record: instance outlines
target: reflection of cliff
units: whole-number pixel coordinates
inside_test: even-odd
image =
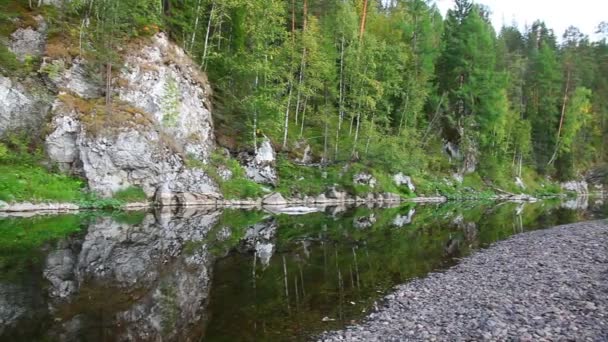
[[[59,249],[48,254],[44,276],[50,283],[51,310],[64,321],[53,327],[51,335],[61,339],[76,339],[86,335],[87,340],[111,337],[112,340],[191,340],[202,334],[204,317],[210,286],[212,258],[204,241],[209,231],[218,221],[220,212],[202,212],[183,210],[177,213],[163,212],[146,214],[141,223],[131,224],[107,217],[98,218],[90,225],[79,252],[74,253],[72,248]],[[91,331],[100,331],[100,336],[90,336]],[[70,312],[80,312],[76,316]]]

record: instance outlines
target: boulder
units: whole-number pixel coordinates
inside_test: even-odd
[[[275,192],[269,195],[268,195],[263,198],[262,203],[264,205],[279,206],[283,206],[287,204],[287,202],[280,193]]]
[[[347,200],[348,194],[345,192],[339,191],[335,186],[331,186],[325,193],[325,198],[330,199],[337,201],[338,202],[343,202]]]
[[[321,194],[316,197],[315,196],[314,202],[317,203],[327,203],[332,201],[326,197],[325,194]]]
[[[356,185],[360,185],[369,186],[370,188],[374,188],[377,182],[375,178],[370,174],[365,172],[360,172],[362,173],[355,174],[353,177],[353,183]]]
[[[400,172],[394,175],[393,178],[394,181],[397,186],[401,186],[406,185],[410,192],[415,192],[416,188],[412,181],[411,177],[407,176]]]
[[[305,141],[307,140],[300,140],[295,143],[294,149],[291,151],[297,154],[299,158],[296,158],[296,161],[302,164],[309,164],[311,163],[313,159],[311,146]]]
[[[276,154],[269,139],[265,138],[257,150],[257,152],[253,157],[248,155],[242,156],[243,161],[245,164],[245,169],[247,177],[257,183],[263,184],[267,184],[275,186],[277,185],[278,177],[275,167],[276,159]]]

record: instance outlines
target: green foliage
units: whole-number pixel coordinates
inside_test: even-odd
[[[161,105],[163,113],[162,122],[167,127],[173,127],[176,125],[179,118],[179,113],[180,97],[179,90],[177,86],[177,83],[173,77],[169,77],[165,85],[164,94]]]
[[[125,202],[139,202],[147,200],[147,196],[141,187],[137,186],[131,186],[125,189],[120,190],[113,195],[114,199]]]
[[[9,154],[9,153],[8,149],[6,145],[2,143],[0,143],[0,162],[1,162],[8,158]]]
[[[30,201],[38,202],[45,201],[70,202],[76,202],[81,198],[82,192],[81,192],[84,185],[82,181],[62,174],[52,173],[42,167],[33,165],[4,164],[0,164],[0,199],[7,202]]]

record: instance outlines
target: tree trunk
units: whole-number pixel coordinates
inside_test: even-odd
[[[398,133],[401,135],[404,122],[404,120],[409,103],[409,90],[406,96],[405,102],[404,106],[400,120],[399,128]]]
[[[308,96],[305,96],[303,105],[303,109],[302,114],[300,132],[299,137],[302,138],[303,134],[304,127],[305,121],[305,112],[306,114]]]
[[[360,27],[360,33],[359,40],[362,40],[365,29],[366,20],[367,10],[368,0],[363,0],[363,9]]]
[[[283,143],[282,146],[284,150],[287,146],[288,131],[289,123],[289,113],[291,102],[292,91],[293,87],[290,83],[289,88],[287,106],[285,114],[284,127]]]
[[[202,65],[204,70],[206,70],[206,60],[208,48],[208,43],[213,15],[215,6],[215,1],[213,1],[212,4],[209,17],[207,28],[204,45],[203,55],[202,58]]]
[[[557,157],[559,147],[561,132],[563,125],[566,110],[570,80],[570,71],[568,71],[567,76],[567,80],[565,89],[564,94],[562,106],[560,121],[558,129],[555,147],[554,152],[551,158],[547,164],[547,165],[551,165],[555,160]]]
[[[376,111],[372,112],[372,115],[369,130],[368,128],[368,133],[365,151],[366,156],[367,155],[369,147],[371,140],[371,136],[373,131],[374,125],[375,112]]]
[[[108,114],[111,110],[111,97],[112,87],[111,83],[112,75],[112,66],[111,62],[107,62],[106,65],[106,108],[108,112]]]
[[[361,118],[360,111],[358,111],[357,116],[357,122],[356,127],[355,134],[352,151],[351,156],[353,159],[356,155],[356,149],[358,141],[359,131]]]
[[[343,34],[341,39],[340,58],[340,78],[339,83],[340,81],[339,88],[339,112],[338,125],[336,131],[335,154],[335,159],[339,158],[338,157],[339,151],[339,143],[340,133],[344,115],[344,109],[343,105],[344,95],[344,80],[343,76],[344,66],[344,36]]]
[[[190,46],[189,50],[192,51],[194,44],[196,35],[198,28],[200,13],[201,4],[201,0],[199,0],[197,1],[196,12],[196,16],[191,39]]]
[[[253,133],[254,151],[256,155],[258,151],[257,140],[257,108],[254,108],[253,115]],[[254,88],[255,89],[257,90],[258,84],[258,74],[256,73]]]

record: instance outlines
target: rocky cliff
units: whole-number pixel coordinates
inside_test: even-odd
[[[39,70],[24,77],[0,77],[0,136],[16,131],[25,131],[44,140],[45,150],[50,164],[55,165],[62,171],[83,177],[88,183],[90,189],[104,196],[111,196],[118,191],[134,186],[141,187],[149,198],[156,196],[166,204],[199,203],[221,198],[217,184],[204,171],[186,167],[191,160],[198,165],[206,164],[214,148],[213,123],[211,113],[211,89],[205,76],[181,48],[176,45],[163,33],[133,42],[122,51],[123,67],[116,69],[111,78],[110,95],[106,96],[106,89],[87,59],[68,55],[49,55],[46,46],[46,25],[42,17],[37,17],[38,27],[21,28],[13,33],[8,47],[16,56],[41,58],[42,62]]]

